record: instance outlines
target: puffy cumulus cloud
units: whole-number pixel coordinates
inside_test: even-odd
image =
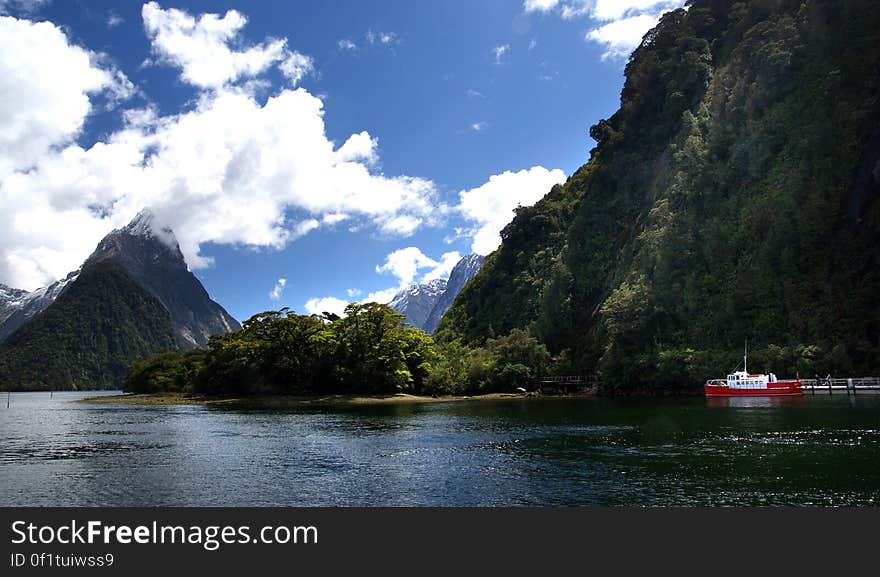
[[[76,162],[81,151],[62,148],[79,135],[85,121],[95,107],[92,98],[100,98],[109,103],[121,100],[132,86],[125,76],[106,62],[106,58],[70,43],[63,31],[49,22],[36,23],[11,17],[0,17],[0,117],[0,227],[0,281],[26,288],[33,288],[62,276],[77,266],[68,256],[73,253],[86,257],[106,230],[106,225],[96,219],[90,206],[99,204],[109,195],[99,183],[102,174],[70,174],[68,164]],[[128,154],[123,147],[110,150],[105,146],[96,146],[93,155],[100,165],[112,163]],[[66,190],[60,184],[73,179],[94,184],[85,197],[77,190]]]
[[[163,10],[157,2],[148,2],[142,6],[142,16],[146,32],[152,43],[152,50],[160,59],[181,67],[183,79],[198,87],[218,87],[242,77],[253,77],[265,71],[268,67],[284,58],[285,44],[284,40],[272,40],[241,51],[233,50],[228,44],[236,37],[247,22],[246,16],[234,10],[229,10],[222,18],[216,14],[203,14],[197,19],[186,12],[176,9]]]
[[[322,315],[325,312],[342,316],[344,315],[345,308],[349,303],[349,301],[333,297],[325,297],[321,298],[313,298],[308,300],[305,304],[305,308],[308,314]]]
[[[176,9],[165,10],[157,2],[149,2],[142,6],[142,16],[146,32],[152,43],[152,51],[160,60],[180,67],[182,80],[201,88],[218,88],[241,79],[255,78],[277,62],[279,70],[296,86],[306,74],[314,71],[314,63],[311,57],[287,49],[285,39],[268,39],[261,43],[237,51],[232,46],[242,44],[238,41],[240,32],[247,22],[247,17],[235,10],[229,10],[221,17],[217,14],[203,14],[196,18],[184,11]]]
[[[287,282],[286,278],[279,278],[276,283],[272,290],[269,294],[269,298],[274,301],[280,300],[280,298],[286,286]]]
[[[403,288],[414,282],[419,271],[423,269],[429,269],[423,276],[419,282],[425,282],[436,279],[446,277],[457,262],[461,259],[461,255],[455,251],[444,253],[439,262],[425,255],[419,248],[410,246],[393,252],[388,255],[382,265],[377,265],[375,269],[377,273],[389,273],[398,278],[398,288]]]
[[[585,39],[602,44],[605,48],[603,59],[622,57],[628,56],[640,43],[645,33],[655,26],[664,12],[680,7],[684,4],[684,0],[524,0],[523,8],[525,12],[558,12],[565,20],[586,16],[596,24],[585,33]]]
[[[368,132],[364,131],[350,136],[336,152],[336,156],[339,161],[344,162],[359,161],[363,160],[369,164],[375,164],[378,160],[377,149],[378,143],[377,139],[371,137]]]
[[[515,208],[519,206],[530,206],[549,192],[553,185],[562,183],[566,179],[563,171],[559,169],[549,170],[541,166],[536,166],[527,170],[523,169],[517,172],[506,171],[501,174],[491,176],[487,182],[476,188],[459,192],[460,202],[457,208],[464,217],[473,223],[474,227],[470,232],[472,239],[472,251],[486,256],[501,244],[500,232],[513,218]]]
[[[419,227],[438,223],[440,212],[432,181],[407,175],[391,176],[376,171],[379,141],[364,131],[350,136],[339,146],[325,134],[323,101],[301,88],[284,88],[262,101],[246,88],[221,83],[264,68],[260,65],[229,64],[234,76],[198,70],[197,59],[181,58],[179,64],[205,87],[191,110],[162,116],[153,107],[123,111],[124,126],[86,149],[75,141],[96,98],[109,98],[115,88],[116,71],[96,63],[88,51],[71,44],[59,28],[5,17],[0,23],[0,82],[8,98],[0,99],[0,197],[0,282],[32,289],[60,277],[79,266],[105,233],[126,223],[146,205],[151,208],[160,222],[173,228],[189,265],[195,269],[211,263],[199,250],[205,242],[279,248],[317,228],[352,219],[354,229],[372,225],[385,234],[407,235]],[[180,11],[164,11],[149,3],[144,12],[179,21],[192,21],[191,29],[181,25],[174,36],[201,36],[238,46],[242,43],[231,33],[240,29],[244,17],[203,15],[196,19]],[[190,49],[202,55],[203,38]],[[220,50],[221,61],[230,51]]]
[[[118,71],[102,67],[98,55],[70,43],[62,30],[48,22],[36,23],[2,15],[0,19],[0,97],[0,175],[12,170],[29,168],[52,147],[66,142],[78,134],[93,107],[89,96],[102,92],[111,97],[116,90],[130,89],[131,83]]]

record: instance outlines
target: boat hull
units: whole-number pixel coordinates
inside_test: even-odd
[[[706,396],[716,397],[765,396],[800,396],[804,394],[800,381],[777,381],[769,383],[767,388],[736,388],[725,385],[720,385],[706,383],[704,386]]]

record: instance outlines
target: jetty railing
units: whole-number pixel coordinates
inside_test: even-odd
[[[802,378],[801,383],[802,387],[805,392],[809,391],[811,394],[822,393],[834,394],[835,393],[858,394],[859,392],[880,391],[880,377],[821,378]]]
[[[545,376],[541,378],[538,384],[541,391],[547,393],[554,393],[559,394],[595,392],[601,385],[601,381],[600,376],[593,374],[581,375]]]

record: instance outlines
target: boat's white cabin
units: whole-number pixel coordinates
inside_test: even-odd
[[[730,388],[751,389],[763,389],[768,388],[768,383],[778,381],[774,373],[765,374],[750,374],[744,371],[738,371],[727,376],[727,383]]]

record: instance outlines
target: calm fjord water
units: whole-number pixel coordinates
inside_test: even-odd
[[[0,487],[4,506],[172,506],[319,506],[676,505],[873,505],[880,502],[880,396],[809,396],[799,399],[587,399],[507,400],[261,411],[182,406],[169,407],[75,403],[82,393],[13,393],[10,408],[0,407]]]

